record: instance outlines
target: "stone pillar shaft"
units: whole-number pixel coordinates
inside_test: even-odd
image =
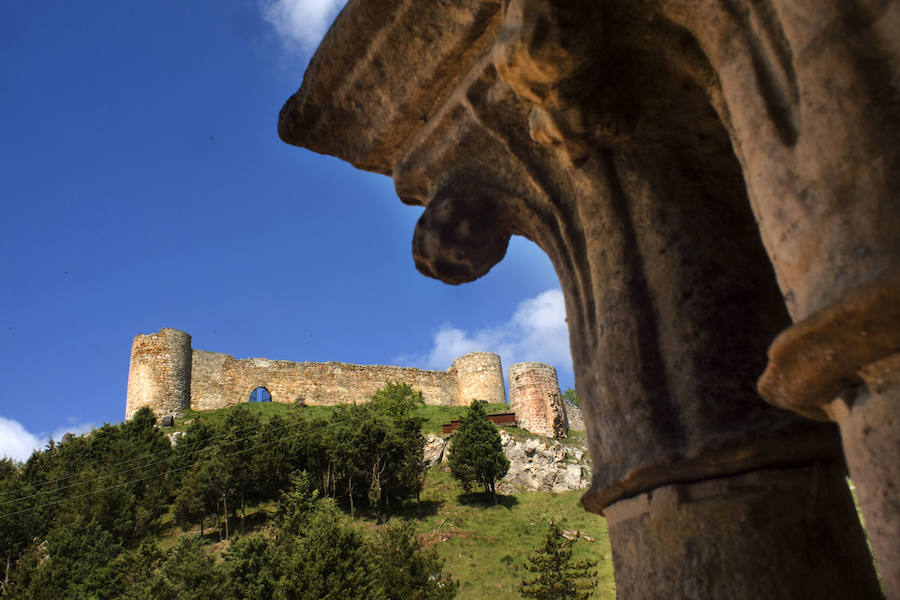
[[[792,469],[769,469],[696,483],[672,484],[614,503],[605,509],[612,548],[618,597],[629,598],[682,598],[686,599],[763,598],[770,600],[793,600],[799,598],[879,598],[878,584],[871,575],[871,563],[847,487],[842,481],[842,467],[831,461]]]
[[[846,458],[850,473],[858,491],[859,502],[868,526],[868,534],[878,561],[882,584],[888,598],[900,598],[900,353],[868,365],[860,374],[865,383],[862,387],[838,397],[826,408],[831,419],[839,424]]]

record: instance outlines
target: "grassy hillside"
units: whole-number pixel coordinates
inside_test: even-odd
[[[497,506],[491,506],[479,493],[465,494],[444,465],[428,470],[420,502],[410,502],[391,518],[410,521],[425,545],[434,548],[445,563],[447,572],[460,582],[459,599],[519,598],[515,587],[527,573],[523,568],[527,555],[542,543],[550,520],[558,522],[566,529],[579,531],[585,536],[575,544],[575,560],[589,557],[598,561],[599,585],[593,598],[615,598],[611,556],[605,521],[599,516],[586,512],[579,503],[581,492],[552,493],[540,492],[501,496]],[[460,416],[466,407],[425,406],[418,409],[417,415],[424,419],[423,432],[440,433],[442,424]],[[302,408],[276,403],[253,403],[244,405],[264,420],[296,410],[303,410],[315,415],[328,416],[335,408],[313,406]],[[214,424],[222,424],[230,409],[188,413],[176,421],[176,430],[184,429],[186,421],[199,418]],[[264,527],[273,505],[262,505],[247,517],[248,531]],[[173,547],[182,535],[196,535],[199,531],[183,532],[172,524],[160,540],[161,548]],[[218,556],[225,548],[216,531],[207,531],[208,549]],[[373,515],[365,515],[356,520],[372,532],[377,528]],[[516,428],[505,428],[511,435],[520,438],[537,436]],[[583,445],[583,433],[574,431],[567,443]],[[501,412],[509,409],[504,405],[488,405],[488,412]],[[164,520],[171,522],[171,515]]]
[[[460,583],[459,599],[518,598],[516,587],[527,573],[523,568],[527,555],[544,541],[549,520],[561,523],[564,528],[579,531],[592,540],[580,539],[575,545],[574,560],[590,557],[598,561],[599,584],[593,598],[615,598],[610,548],[605,520],[584,510],[579,503],[580,491],[553,494],[549,492],[522,493],[512,496],[502,496],[497,507],[486,504],[479,494],[463,494],[448,470],[433,467],[428,474],[422,498],[423,502],[422,515],[407,514],[426,544],[433,544],[441,558],[445,560],[446,568]]]

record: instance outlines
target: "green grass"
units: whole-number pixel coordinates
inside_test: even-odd
[[[518,599],[517,586],[529,574],[523,567],[528,555],[544,541],[550,519],[560,523],[564,529],[576,530],[593,540],[579,539],[574,546],[573,560],[588,558],[598,561],[598,587],[591,598],[615,599],[611,553],[605,519],[584,510],[579,502],[582,491],[560,493],[538,492],[499,497],[498,505],[494,506],[480,493],[465,494],[446,468],[434,467],[428,471],[420,503],[410,502],[390,519],[410,521],[425,547],[433,548],[444,562],[444,570],[460,583],[458,600]],[[275,511],[275,503],[271,502],[247,510],[246,534],[264,528]],[[198,526],[184,533],[171,520],[170,514],[158,543],[161,551],[174,547],[182,535],[199,535]],[[204,537],[210,551],[219,561],[228,544],[219,541],[220,533],[209,519]],[[373,514],[356,518],[357,523],[370,532],[377,528]],[[232,533],[240,532],[240,521],[236,518],[231,520]]]
[[[465,413],[467,406],[422,406],[417,409],[416,415],[425,419],[421,430],[425,433],[441,434],[443,424],[459,418]],[[508,412],[509,408],[506,404],[500,403],[485,404],[485,408],[488,414],[503,412]]]
[[[265,422],[276,415],[283,416],[296,411],[302,411],[305,415],[329,417],[337,407],[333,406],[307,406],[302,408],[292,404],[285,404],[273,402],[255,402],[240,404]],[[465,411],[467,407],[461,406],[421,406],[416,411],[416,415],[424,419],[422,429],[424,433],[441,434],[443,424],[460,417]],[[200,419],[214,426],[218,426],[223,423],[231,408],[201,411],[185,410],[182,416],[176,419],[174,428],[165,430],[168,432],[185,430],[190,421]],[[486,405],[487,413],[506,412],[510,409],[506,404],[495,403]],[[531,437],[535,435],[523,432]]]
[[[411,504],[405,517],[412,522],[425,544],[435,548],[438,554],[445,562],[445,570],[460,582],[459,599],[518,599],[517,586],[528,573],[523,567],[527,557],[535,547],[542,545],[550,519],[559,522],[563,528],[579,531],[595,541],[580,539],[574,546],[574,560],[590,558],[598,561],[599,583],[593,598],[615,598],[611,554],[605,520],[584,510],[579,503],[580,491],[556,494],[548,492],[522,493],[512,496],[501,496],[497,506],[491,506],[481,494],[464,494],[448,471],[440,468],[432,468],[428,472],[419,515],[415,514],[415,503]]]

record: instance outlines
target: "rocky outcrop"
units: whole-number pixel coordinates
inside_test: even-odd
[[[517,440],[501,429],[500,434],[504,453],[510,461],[510,467],[506,476],[502,479],[497,488],[500,493],[509,494],[530,491],[544,491],[561,492],[587,488],[590,483],[590,461],[586,448],[577,448],[569,447],[550,439],[530,438],[523,441]],[[427,434],[425,446],[425,463],[430,466],[445,462],[449,453],[452,436],[445,438],[432,434]]]
[[[590,463],[586,448],[576,448],[565,446],[556,441],[532,438],[520,442],[506,432],[501,430],[500,434],[504,453],[510,461],[509,470],[497,489],[502,493],[515,493],[525,491],[543,491],[562,492],[587,488],[590,483]]]
[[[425,434],[424,461],[426,466],[430,467],[445,461],[446,459],[446,450],[449,443],[449,436],[446,438],[433,434]]]

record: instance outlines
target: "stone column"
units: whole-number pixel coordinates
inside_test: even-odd
[[[786,330],[771,344],[769,364],[759,383],[760,391],[768,401],[817,419],[828,419],[839,424],[844,451],[879,567],[883,587],[888,598],[900,598],[900,443],[900,354],[896,351],[900,346],[900,277],[882,277],[874,282],[850,291],[837,302]]]
[[[662,2],[665,17],[689,32],[717,78],[706,87],[732,140],[760,231],[794,324],[777,338],[769,350],[769,364],[758,385],[765,400],[814,419],[829,419],[840,425],[846,458],[857,489],[888,598],[900,598],[900,411],[896,353],[900,350],[900,104],[900,1],[890,0],[871,2],[836,0],[808,2],[729,0]]]
[[[758,230],[718,85],[716,72],[692,35],[661,9],[695,11],[676,2],[575,2],[462,0],[451,9],[437,3],[368,3],[350,1],[313,59],[300,91],[285,104],[278,131],[285,141],[342,157],[362,168],[393,175],[401,200],[426,207],[412,238],[415,264],[425,274],[456,285],[482,276],[504,256],[510,235],[526,235],[549,254],[565,294],[578,393],[583,402],[594,473],[584,506],[608,517],[621,598],[704,598],[879,597],[871,563],[845,483],[836,429],[762,403],[753,384],[765,365],[765,348],[791,322]]]

